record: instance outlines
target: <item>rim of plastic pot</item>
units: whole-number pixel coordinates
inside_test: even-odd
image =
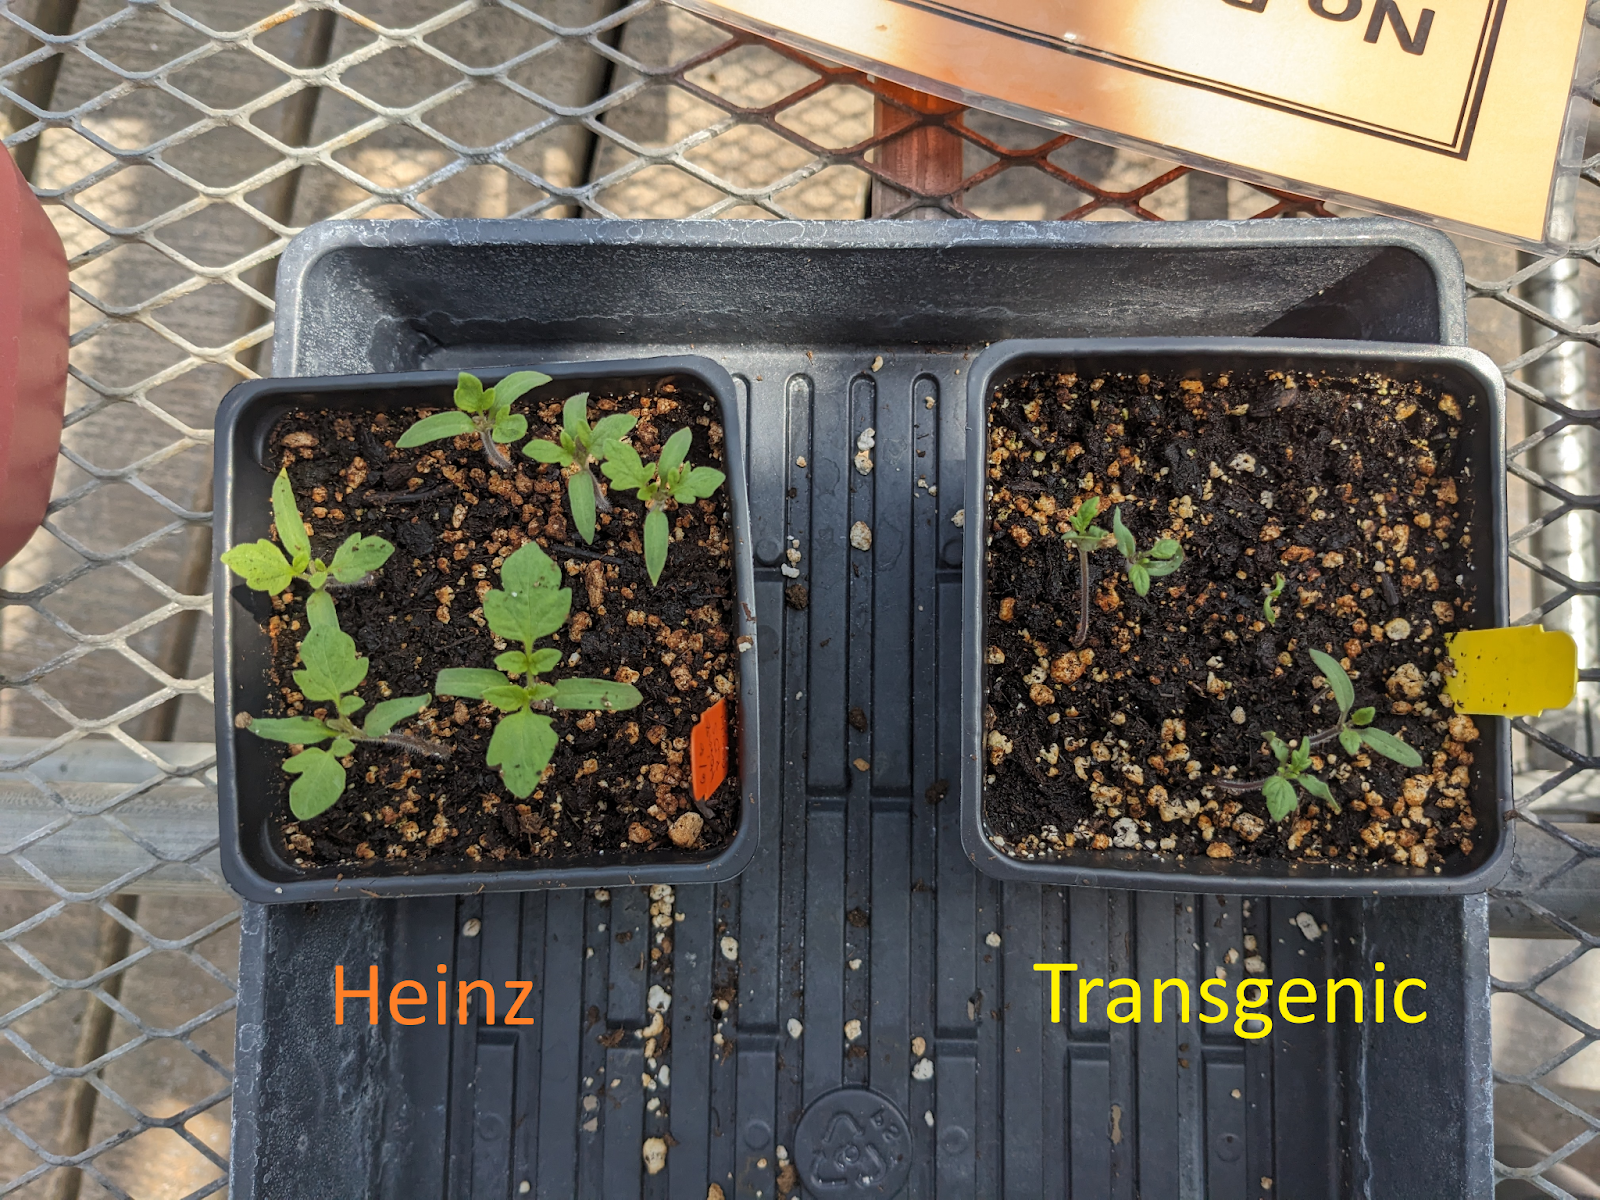
[[[1044,885],[1259,895],[1405,896],[1478,893],[1495,885],[1511,865],[1513,834],[1508,819],[1513,796],[1510,721],[1502,717],[1474,717],[1482,732],[1469,797],[1477,824],[1474,850],[1465,863],[1439,872],[1388,864],[1358,867],[1277,860],[1223,860],[1165,855],[1150,851],[1073,849],[1030,860],[1011,857],[991,842],[983,812],[983,730],[987,506],[987,399],[994,387],[1029,371],[1131,368],[1335,370],[1378,372],[1398,378],[1442,382],[1477,398],[1463,427],[1469,460],[1474,465],[1474,534],[1489,553],[1479,559],[1490,575],[1476,614],[1482,627],[1502,627],[1509,618],[1502,376],[1487,355],[1463,347],[1315,339],[1184,337],[1156,338],[1017,339],[994,343],[974,361],[968,384],[963,577],[961,832],[964,851],[980,871],[997,878]]]
[[[411,864],[409,869],[386,869],[367,874],[349,864],[303,869],[288,862],[277,834],[283,796],[241,781],[241,776],[267,778],[260,742],[234,726],[235,713],[250,710],[251,689],[264,696],[268,641],[255,619],[231,594],[239,581],[218,564],[213,571],[215,697],[220,855],[225,880],[245,899],[261,903],[637,885],[712,883],[732,879],[749,864],[759,841],[760,754],[755,593],[741,421],[734,380],[719,364],[697,355],[582,362],[520,362],[473,368],[489,384],[518,369],[537,368],[553,380],[541,388],[564,394],[607,387],[641,389],[672,380],[717,403],[723,426],[726,483],[733,529],[734,637],[740,663],[736,738],[740,819],[733,841],[715,854],[662,853],[661,861],[496,864],[483,866]],[[239,542],[266,536],[272,469],[264,462],[267,439],[278,418],[296,408],[371,410],[448,406],[459,372],[447,370],[343,376],[259,379],[236,385],[224,399],[216,417],[214,496],[215,557]],[[254,502],[241,503],[237,492],[259,490]]]

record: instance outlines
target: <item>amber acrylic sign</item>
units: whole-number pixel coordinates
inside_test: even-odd
[[[952,99],[1149,148],[1195,163],[1229,164],[1234,175],[1403,215],[1422,216],[1524,245],[1544,242],[1583,25],[1584,0],[1430,0],[1282,0],[679,0],[698,11]]]

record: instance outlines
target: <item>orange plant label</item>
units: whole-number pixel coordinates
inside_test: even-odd
[[[727,707],[724,700],[720,699],[701,715],[691,734],[691,765],[693,794],[696,800],[703,801],[709,798],[727,777],[729,756]]]

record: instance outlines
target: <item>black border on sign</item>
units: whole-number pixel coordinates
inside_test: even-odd
[[[896,4],[1061,53],[1095,60],[1121,69],[1210,92],[1465,161],[1469,155],[1507,0],[1490,0],[1452,138],[1448,143],[1286,100],[1074,42],[962,10],[943,0],[890,0]]]

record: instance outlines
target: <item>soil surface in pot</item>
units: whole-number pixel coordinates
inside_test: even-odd
[[[1159,374],[1030,375],[999,388],[990,403],[985,817],[992,838],[1016,858],[1046,858],[1068,847],[1141,850],[1163,855],[1401,864],[1438,870],[1449,856],[1470,853],[1475,822],[1467,794],[1478,730],[1448,706],[1444,636],[1468,621],[1474,602],[1472,512],[1461,399],[1374,376],[1342,378],[1243,371],[1194,379]],[[1367,751],[1349,758],[1334,740],[1319,747],[1312,762],[1342,811],[1308,797],[1282,822],[1271,821],[1261,791],[1234,792],[1213,786],[1218,776],[1253,781],[1274,771],[1265,731],[1289,741],[1335,727],[1339,710],[1306,651],[1314,646],[1340,660],[1354,683],[1357,707],[1376,706],[1375,726],[1403,738],[1424,760],[1415,770]],[[1097,525],[1109,531],[1116,506],[1143,551],[1162,535],[1181,541],[1185,563],[1138,597],[1110,538],[1092,554],[1088,641],[1075,648],[1080,598],[1078,555],[1061,540],[1069,517],[1091,494],[1101,497]],[[1279,572],[1285,579],[1273,623],[1264,619],[1263,600]]]
[[[669,507],[675,537],[658,587],[650,586],[642,555],[643,508],[630,493],[613,493],[590,546],[573,529],[560,470],[511,451],[516,470],[508,477],[490,469],[474,435],[403,451],[392,444],[412,420],[433,410],[398,410],[393,415],[296,412],[279,421],[270,438],[271,458],[288,469],[317,554],[327,556],[352,532],[386,537],[397,549],[371,584],[334,591],[342,626],[370,662],[364,699],[432,692],[440,668],[491,666],[502,648],[485,624],[480,599],[499,579],[500,561],[531,536],[563,568],[574,598],[568,625],[535,648],[556,647],[566,658],[545,680],[567,675],[630,681],[645,697],[641,706],[619,713],[556,712],[559,741],[541,786],[526,801],[515,798],[484,760],[497,710],[484,703],[441,698],[398,729],[454,748],[444,761],[383,746],[358,745],[348,764],[348,785],[338,804],[312,820],[295,822],[287,809],[287,777],[275,774],[288,853],[303,866],[397,859],[471,862],[654,857],[649,851],[706,855],[728,844],[739,822],[738,781],[731,777],[703,804],[692,801],[688,741],[697,718],[715,699],[727,698],[730,722],[737,721],[738,655],[733,636],[732,534],[726,487],[694,505]],[[723,432],[714,404],[661,386],[657,395],[594,395],[589,413],[632,412],[640,418],[630,440],[648,462],[677,428],[692,427],[695,464],[723,467]],[[273,716],[307,710],[292,681],[304,616],[305,587],[275,598],[234,588],[263,618],[273,646],[272,694]],[[558,437],[561,400],[515,407],[529,416],[531,439]]]

